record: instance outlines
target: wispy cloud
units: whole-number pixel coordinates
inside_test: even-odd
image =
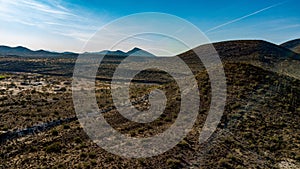
[[[21,0],[23,1],[15,0],[10,0],[8,1],[4,0],[0,0],[0,20],[8,22],[12,22],[38,28],[53,34],[57,34],[66,36],[79,40],[79,39],[83,41],[88,39],[99,27],[100,23],[95,23],[93,18],[85,17],[79,13],[82,11],[77,11],[73,8],[69,8],[67,5],[62,4],[58,1],[47,0],[43,1],[31,0]],[[31,31],[36,31],[33,27]]]
[[[296,28],[300,28],[300,24],[290,24],[292,25],[287,25],[280,27],[279,27],[272,29],[272,31],[276,31],[290,29]]]
[[[278,6],[283,4],[287,2],[285,0],[284,2],[278,3],[264,8],[256,11],[252,13],[246,15],[232,20],[227,22],[214,27],[210,29],[205,32],[206,33],[213,31],[220,28],[234,23],[240,21],[244,19],[260,13],[262,12]]]
[[[65,10],[67,9],[63,10],[62,9],[55,6],[52,6],[48,4],[33,0],[25,0],[21,1],[15,0],[6,1],[2,0],[0,1],[1,5],[1,13],[5,13],[10,14],[13,16],[20,16],[21,14],[24,16],[26,16],[31,13],[42,14],[53,14],[52,17],[61,17],[69,15],[75,15]]]
[[[51,14],[66,15],[72,15],[77,16],[73,14],[66,11],[66,7],[63,11],[62,8],[58,9],[56,9],[50,6],[40,3],[36,1],[33,1],[25,0],[23,1],[18,1],[18,3],[15,3],[15,4],[28,7],[34,9],[32,10],[37,10],[43,12]]]

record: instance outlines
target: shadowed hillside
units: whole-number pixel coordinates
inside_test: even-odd
[[[238,62],[249,63],[262,68],[297,78],[300,78],[300,66],[300,55],[292,51],[281,46],[276,45],[265,41],[259,40],[238,40],[234,41],[229,41],[214,43],[213,45],[220,57],[223,62]],[[186,62],[192,65],[199,65],[201,62],[192,50],[179,55],[185,62]],[[204,51],[211,46],[206,45],[202,45],[194,49],[196,51]],[[199,66],[194,66],[194,69],[199,69]]]
[[[300,39],[294,39],[296,40],[292,40],[284,43],[279,46],[281,46],[289,49],[297,53],[300,53]]]
[[[273,63],[277,62],[281,60],[289,59],[293,59],[300,60],[300,55],[297,54],[285,48],[265,41],[259,40],[238,40],[234,41],[228,41],[213,43],[214,48],[215,48],[222,60],[233,61],[258,61],[268,63]],[[178,56],[189,59],[193,59],[193,51],[189,51]],[[206,50],[208,47],[208,45],[203,45],[193,49],[197,51]]]

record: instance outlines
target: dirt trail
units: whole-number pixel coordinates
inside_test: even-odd
[[[63,119],[55,120],[54,120],[50,122],[40,124],[30,127],[24,129],[20,129],[15,131],[8,131],[1,134],[0,135],[0,143],[6,142],[7,140],[11,140],[17,138],[23,137],[29,135],[33,135],[41,132],[46,131],[57,126],[77,120],[77,119],[76,115],[75,117],[71,117]]]

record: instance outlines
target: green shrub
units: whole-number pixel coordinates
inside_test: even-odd
[[[189,147],[189,144],[184,140],[183,140],[179,143],[178,144],[179,147],[184,147],[182,148],[186,147]]]
[[[95,159],[97,155],[95,152],[90,152],[88,155],[89,158],[91,159]]]
[[[180,168],[181,164],[180,160],[174,159],[168,159],[167,162],[168,168]]]
[[[222,158],[218,161],[218,165],[222,168],[233,168],[230,160],[225,158]]]
[[[63,127],[65,129],[70,129],[70,126],[66,124],[64,124]]]
[[[59,134],[57,130],[52,130],[52,136],[58,136],[58,134]]]
[[[79,144],[83,142],[82,141],[80,137],[77,137],[74,139],[75,143]]]
[[[59,153],[60,152],[62,147],[61,144],[56,142],[57,143],[54,143],[46,147],[46,149],[45,149],[47,153]]]
[[[87,154],[85,153],[81,153],[80,155],[80,159],[81,158],[85,159],[87,156]]]
[[[91,164],[92,166],[96,166],[97,164],[96,160],[91,160]]]

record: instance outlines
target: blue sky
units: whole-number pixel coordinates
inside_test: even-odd
[[[21,45],[35,50],[42,49],[53,51],[69,51],[82,52],[84,44],[94,33],[107,23],[124,16],[140,12],[160,12],[172,14],[187,20],[197,26],[212,42],[236,39],[262,39],[278,44],[291,39],[300,38],[300,14],[299,10],[300,0],[275,1],[277,0],[225,0],[212,1],[190,0],[181,1],[167,0],[160,1],[156,0],[151,1],[131,0],[114,1],[110,0],[47,0],[0,0],[0,45],[18,46]],[[127,47],[122,50],[126,50],[131,47]],[[102,50],[100,46],[99,50]]]

